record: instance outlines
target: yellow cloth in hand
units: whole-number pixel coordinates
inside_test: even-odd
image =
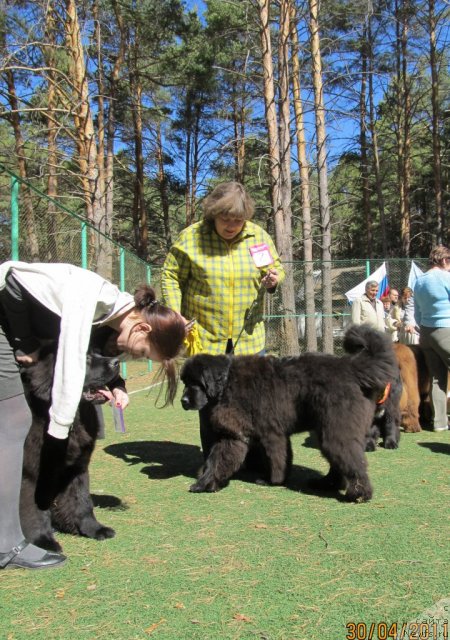
[[[187,353],[189,356],[197,354],[202,352],[202,345],[199,334],[197,325],[195,323],[187,335],[184,340],[184,344],[186,348]]]

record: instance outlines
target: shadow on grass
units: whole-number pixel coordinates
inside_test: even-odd
[[[138,441],[110,445],[104,448],[105,453],[124,460],[130,466],[140,464],[146,464],[151,465],[140,470],[151,479],[166,479],[177,476],[183,475],[187,477],[195,478],[198,469],[202,463],[203,459],[199,446],[168,441]]]
[[[304,466],[293,465],[288,479],[284,487],[289,490],[307,495],[313,495],[319,498],[327,498],[346,502],[345,498],[338,490],[325,490],[316,486],[324,476],[321,472]],[[236,473],[230,481],[237,480],[266,487],[269,491],[275,488],[273,486],[261,480],[261,476],[258,472],[243,469]]]
[[[203,456],[199,446],[169,441],[138,441],[110,445],[104,448],[105,453],[123,460],[130,466],[140,464],[148,464],[140,470],[149,477],[147,478],[164,480],[181,475],[187,477],[196,478],[199,469],[203,463]],[[285,486],[289,490],[317,496],[322,498],[345,499],[338,491],[319,491],[315,485],[324,475],[313,469],[303,466],[293,465],[288,479]],[[262,473],[243,469],[233,476],[231,483],[235,479],[249,483],[266,484],[259,481]],[[95,506],[110,508],[122,508],[117,505],[107,504],[108,496],[93,496]],[[312,440],[303,446],[315,447],[314,437]],[[265,484],[269,490],[271,485]]]
[[[91,498],[93,502],[95,508],[107,509],[113,511],[126,511],[129,507],[121,499],[115,496],[109,495],[103,495],[91,494]]]
[[[418,442],[417,444],[422,447],[430,449],[434,453],[441,453],[449,455],[450,453],[450,444],[446,443],[438,442]]]

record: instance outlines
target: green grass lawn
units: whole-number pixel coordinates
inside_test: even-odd
[[[306,492],[305,480],[327,470],[327,465],[307,434],[293,436],[294,466],[288,488],[258,486],[243,478],[232,480],[227,488],[216,494],[192,494],[187,491],[201,462],[197,413],[183,411],[178,400],[173,408],[155,409],[154,391],[135,393],[125,416],[127,431],[124,435],[114,432],[109,408],[105,408],[106,439],[98,442],[91,468],[91,488],[99,521],[116,529],[116,538],[102,542],[71,536],[58,536],[69,559],[64,568],[39,572],[5,571],[0,574],[0,640],[54,639],[197,640],[364,640],[372,622],[383,638],[384,626],[419,619],[427,612],[440,607],[439,622],[450,618],[449,471],[450,433],[403,434],[398,451],[379,450],[368,455],[374,498],[370,503],[356,505]],[[448,639],[435,634],[432,629],[426,640]],[[359,637],[352,634],[351,623],[359,624]]]

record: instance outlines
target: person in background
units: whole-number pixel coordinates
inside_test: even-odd
[[[398,331],[400,324],[400,320],[396,316],[396,309],[397,305],[393,306],[389,294],[380,298],[384,308],[385,320],[385,331],[390,335],[393,342],[398,342]]]
[[[272,239],[261,227],[251,221],[254,214],[254,201],[239,182],[226,182],[218,185],[203,201],[203,216],[202,220],[184,229],[169,251],[163,267],[161,283],[162,294],[166,304],[178,311],[186,318],[195,319],[194,327],[188,338],[188,351],[190,355],[199,352],[214,354],[234,353],[239,354],[263,354],[265,349],[265,329],[263,319],[264,293],[273,293],[284,278],[285,274]],[[206,459],[211,445],[208,429],[210,408],[206,407],[200,411],[200,434],[203,453]]]
[[[429,258],[429,268],[426,273],[418,277],[414,289],[415,320],[419,326],[420,332],[419,343],[423,351],[431,379],[431,405],[433,417],[433,431],[439,431],[448,430],[447,400],[448,384],[448,372],[450,368],[450,249],[440,244],[432,249]]]
[[[117,287],[93,272],[67,264],[43,264],[10,261],[0,265],[0,569],[11,568],[39,569],[61,566],[66,559],[62,554],[49,552],[25,541],[20,523],[19,508],[24,443],[31,424],[31,414],[25,398],[18,365],[30,366],[38,360],[40,340],[54,339],[58,341],[48,431],[44,437],[42,462],[47,456],[56,462],[65,456],[68,436],[80,400],[86,369],[86,357],[93,327],[109,328],[104,355],[121,357],[127,355],[133,359],[146,358],[161,362],[168,381],[166,400],[171,401],[175,395],[177,379],[174,359],[182,348],[186,333],[184,317],[156,301],[154,290],[146,285],[139,286],[134,296],[120,292]],[[47,492],[55,475],[55,470],[42,467],[40,473],[47,481],[44,494],[38,496],[39,480],[36,492],[36,502],[41,509],[49,508],[52,498]],[[125,388],[113,388],[112,398],[116,405],[125,408],[129,402]]]
[[[365,286],[365,293],[359,298],[355,299],[352,305],[351,318],[352,324],[368,324],[378,330],[384,332],[385,330],[385,309],[381,300],[377,299],[377,295],[379,286],[378,282],[374,280],[368,280]]]
[[[399,302],[399,293],[398,289],[392,287],[389,291],[388,296],[391,304],[391,308],[397,306]]]
[[[403,344],[411,345],[419,343],[419,328],[416,323],[414,311],[414,303],[413,290],[409,287],[404,287],[401,291],[401,295],[399,305],[401,312],[400,319],[401,317],[401,323],[399,331],[399,341]]]
[[[269,235],[260,226],[250,221],[254,214],[254,202],[240,183],[226,182],[218,185],[203,201],[203,219],[184,229],[169,251],[163,266],[161,285],[164,301],[172,308],[181,312],[184,317],[196,320],[198,334],[197,351],[214,354],[233,353],[239,354],[256,354],[265,349],[265,331],[263,319],[264,292],[273,293],[285,274],[275,247]],[[258,267],[252,257],[252,251],[262,244],[266,245],[272,261],[264,267]]]

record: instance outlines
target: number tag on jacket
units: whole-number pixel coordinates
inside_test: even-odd
[[[266,243],[262,243],[251,246],[249,249],[250,253],[255,264],[257,268],[260,268],[268,266],[274,262],[274,260],[271,254],[269,247]]]

